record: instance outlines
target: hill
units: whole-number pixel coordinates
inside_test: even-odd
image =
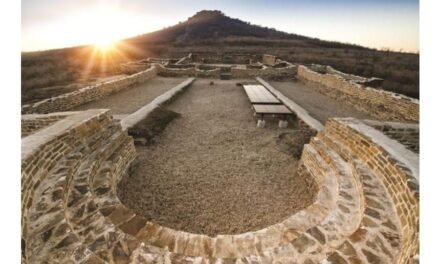
[[[221,44],[227,39],[243,37],[253,39],[252,44],[258,42],[257,40],[279,40],[287,45],[294,41],[298,44],[319,46],[324,47],[337,47],[342,48],[367,49],[357,45],[340,43],[338,42],[325,41],[300,35],[283,32],[275,29],[256,25],[234,18],[226,16],[223,12],[216,10],[204,10],[198,12],[193,16],[188,18],[185,22],[157,31],[126,40],[133,44],[141,45],[144,44],[164,44],[185,45],[210,44]]]
[[[357,45],[328,41],[279,31],[275,29],[256,25],[234,18],[229,17],[217,10],[211,11],[203,10],[190,17],[185,21],[161,30],[141,35],[121,41],[117,48],[118,52],[103,55],[98,53],[90,46],[26,53],[22,53],[22,102],[34,101],[50,95],[54,95],[75,89],[89,82],[96,81],[97,77],[118,74],[118,64],[122,61],[141,59],[149,56],[164,57],[180,57],[190,52],[201,52],[217,54],[222,53],[251,53],[255,54],[270,53],[295,63],[316,63],[330,65],[339,70],[368,77],[378,77],[386,79],[382,88],[417,98],[419,97],[419,55],[415,54],[371,49]],[[73,83],[79,83],[76,85],[65,86]]]

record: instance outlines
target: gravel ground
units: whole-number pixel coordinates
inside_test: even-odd
[[[187,78],[170,78],[156,77],[143,83],[101,99],[76,107],[72,111],[92,109],[103,108],[103,109],[108,108],[111,114],[129,114],[134,112],[154,99],[158,96],[182,82]]]
[[[333,99],[322,94],[314,89],[314,84],[310,83],[305,84],[299,81],[295,81],[281,82],[271,81],[270,84],[285,95],[308,111],[310,115],[319,121],[324,125],[328,118],[335,117],[353,117],[361,119],[375,119],[366,113],[360,111],[349,105]]]
[[[225,234],[235,234],[260,229],[283,220],[313,202],[317,191],[315,184],[311,179],[296,174],[298,163],[297,155],[292,154],[301,149],[309,137],[309,132],[291,127],[284,129],[278,129],[276,120],[269,122],[264,129],[258,129],[248,100],[242,88],[235,85],[238,80],[230,81],[211,80],[216,83],[210,87],[208,78],[195,81],[178,99],[168,106],[168,109],[180,113],[180,117],[171,122],[152,146],[137,146],[138,158],[132,173],[124,178],[119,185],[118,194],[122,202],[152,221],[167,227],[190,232],[210,235]]]

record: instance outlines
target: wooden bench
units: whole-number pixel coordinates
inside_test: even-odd
[[[261,85],[243,85],[243,87],[249,99],[252,104],[268,104],[272,105],[277,104],[282,104],[280,100],[278,99],[263,86]]]
[[[258,127],[263,127],[265,126],[264,115],[270,114],[273,115],[277,115],[281,117],[279,121],[279,127],[282,128],[286,128],[288,124],[287,119],[288,115],[293,115],[292,111],[285,106],[283,105],[273,105],[257,104],[253,104],[253,107],[255,111],[255,114],[260,116],[260,117],[257,124]]]

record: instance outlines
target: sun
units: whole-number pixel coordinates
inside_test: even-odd
[[[115,49],[116,47],[116,41],[109,39],[102,39],[96,42],[95,42],[94,46],[96,50],[102,53],[107,53]]]

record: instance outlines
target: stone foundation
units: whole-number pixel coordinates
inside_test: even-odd
[[[70,114],[22,139],[22,222],[23,262],[31,263],[245,263],[412,263],[413,257],[418,254],[418,210],[419,206],[418,189],[418,155],[365,122],[350,118],[330,119],[323,130],[304,147],[298,172],[306,175],[319,186],[316,202],[279,223],[257,231],[234,235],[220,235],[213,237],[174,230],[150,222],[121,204],[116,194],[117,185],[136,156],[132,138],[108,115],[106,110],[89,110]]]
[[[271,55],[267,54],[264,54],[262,57],[262,63],[267,65],[274,66],[276,64],[276,60],[277,60],[276,56]]]
[[[231,73],[233,78],[253,78],[257,77],[266,78],[270,80],[290,79],[296,77],[297,67],[289,63],[286,67],[279,68],[269,67],[264,66],[262,69],[254,68],[246,66],[236,66],[231,68]]]
[[[42,114],[69,110],[75,107],[104,97],[130,87],[135,84],[143,82],[157,75],[156,67],[151,67],[151,68],[123,78],[83,88],[76,91],[47,99],[31,104],[22,106],[22,114],[40,113]]]
[[[381,120],[404,121],[419,121],[419,101],[399,94],[364,86],[363,83],[368,83],[369,79],[357,76],[344,74],[335,70],[328,72],[328,66],[319,66],[307,67],[300,64],[297,74],[298,78],[303,80],[317,83],[322,86],[321,92],[338,100],[342,100],[360,110],[368,113]],[[338,96],[333,92],[338,92]]]
[[[197,68],[196,65],[192,65],[176,64],[178,65],[173,65],[173,67],[168,67],[161,65],[156,66],[159,68],[158,74],[159,76],[168,77],[188,77],[209,78],[220,78],[221,70],[220,68],[216,68],[208,70],[202,70]]]
[[[22,115],[21,118],[21,137],[25,137],[36,132],[37,131],[42,129],[66,117],[67,116],[72,114],[72,112],[64,112],[66,113],[45,114],[47,115],[40,114],[36,114]]]
[[[371,126],[380,131],[392,139],[396,140],[402,144],[408,149],[415,152],[415,153],[419,153],[419,124],[413,124],[393,122],[382,122],[370,120],[364,120],[365,123]]]

